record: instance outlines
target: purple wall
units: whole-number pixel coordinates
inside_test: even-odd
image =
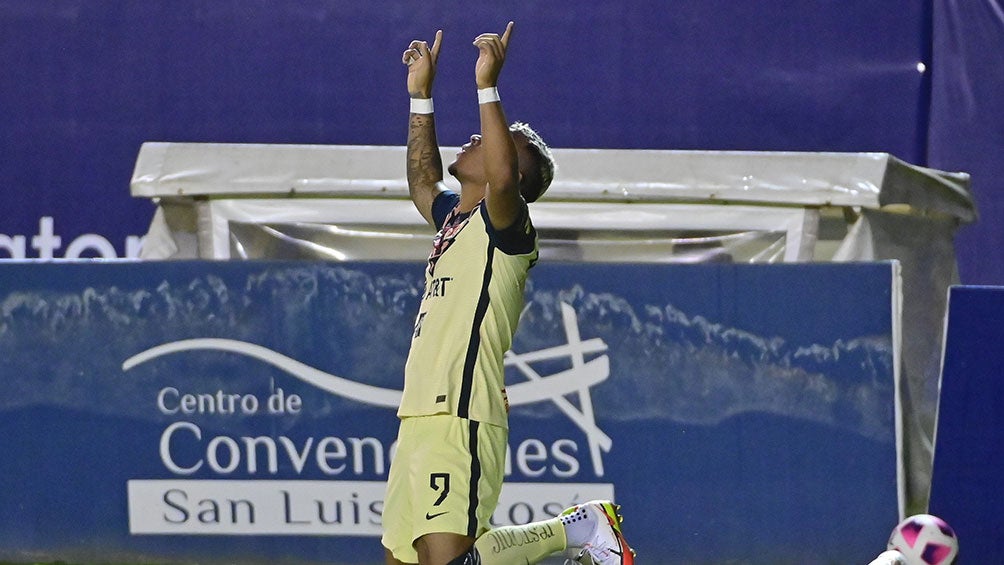
[[[139,146],[145,141],[300,143],[403,145],[408,111],[400,54],[411,38],[430,38],[439,26],[446,33],[435,92],[442,144],[460,144],[477,124],[471,39],[482,31],[501,31],[509,18],[517,23],[500,87],[509,117],[532,122],[554,147],[857,151],[886,151],[912,163],[972,172],[982,221],[959,234],[960,266],[964,283],[1004,282],[1004,263],[975,256],[987,243],[1004,241],[1002,167],[1002,114],[989,100],[1001,81],[1002,14],[998,2],[731,2],[723,0],[643,0],[635,2],[439,2],[416,9],[415,2],[357,2],[313,0],[283,3],[260,0],[170,1],[0,0],[0,64],[6,75],[0,86],[0,259],[23,251],[27,257],[76,255],[126,254],[128,236],[144,233],[154,209],[149,202],[131,199],[127,186]],[[52,237],[33,237],[47,231],[43,218],[51,218]]]
[[[962,281],[969,284],[1004,284],[1004,111],[1001,104],[1001,93],[1004,89],[1004,5],[998,0],[982,0],[970,2],[951,2],[944,0],[934,2],[933,81],[928,160],[930,166],[945,170],[963,170],[973,175],[973,190],[980,218],[977,223],[960,231],[956,242]]]

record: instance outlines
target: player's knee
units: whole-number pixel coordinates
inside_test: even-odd
[[[450,561],[447,565],[480,565],[481,561],[480,556],[475,547],[471,546],[467,551]]]

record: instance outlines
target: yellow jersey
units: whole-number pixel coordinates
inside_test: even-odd
[[[415,322],[409,355],[406,363],[404,389],[398,417],[447,414],[504,427],[508,425],[508,406],[504,382],[504,355],[510,348],[524,302],[524,290],[528,272],[538,258],[537,236],[525,204],[519,218],[508,228],[498,231],[492,226],[483,201],[470,212],[458,211],[459,194],[445,191],[437,197],[432,209],[438,230],[427,265],[425,290]]]

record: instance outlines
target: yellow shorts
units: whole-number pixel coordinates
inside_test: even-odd
[[[508,432],[506,428],[465,419],[450,415],[404,417],[400,424],[396,454],[391,462],[382,516],[383,530],[382,544],[399,560],[406,563],[419,563],[414,543],[421,536],[431,533],[453,533],[476,538],[490,528],[490,518],[496,507],[502,484]]]

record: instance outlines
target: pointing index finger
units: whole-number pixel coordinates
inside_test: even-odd
[[[441,47],[442,29],[437,30],[431,51],[431,54],[434,61],[438,60],[438,55]]]
[[[502,47],[507,48],[510,36],[514,26],[514,21],[509,21],[505,30],[501,38]]]

